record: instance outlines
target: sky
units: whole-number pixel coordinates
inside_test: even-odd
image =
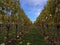
[[[34,22],[41,12],[46,4],[47,4],[47,0],[20,0],[21,5],[20,3],[20,5],[22,9],[23,9],[25,13],[32,22]]]

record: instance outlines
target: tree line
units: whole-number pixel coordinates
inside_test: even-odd
[[[15,41],[17,40],[19,40],[17,39],[22,40],[18,38],[22,37],[21,36],[21,33],[23,35],[29,31],[27,30],[31,29],[28,27],[31,27],[32,23],[30,20],[25,14],[23,10],[23,9],[20,8],[20,0],[0,0],[0,43],[5,42],[6,45],[13,45],[15,43],[11,44],[8,44]]]
[[[41,34],[42,34],[47,42],[48,43],[50,43],[52,45],[60,45],[60,0],[48,0],[47,3],[47,4],[42,11],[35,22],[36,23],[34,23],[40,33]]]

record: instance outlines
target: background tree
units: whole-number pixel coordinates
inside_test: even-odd
[[[37,26],[37,29],[39,26],[40,30],[39,28],[40,34],[41,32],[43,36],[44,34],[46,38],[45,39],[47,38],[48,42],[49,43],[59,45],[60,40],[59,42],[60,39],[59,38],[60,33],[59,35],[60,27],[60,21],[59,23],[60,17],[59,19],[60,15],[59,17],[60,13],[59,15],[60,10],[59,12],[60,8],[59,9],[60,5],[60,1],[58,0],[48,0],[47,4],[44,8],[41,13],[37,19],[34,24]]]
[[[28,29],[27,28],[29,28],[29,26],[32,24],[31,21],[27,17],[22,9],[20,8],[20,0],[0,0],[0,22],[2,22],[3,25],[3,28],[0,28],[5,31],[1,31],[3,34],[0,34],[3,35],[3,38],[2,38],[2,35],[0,39],[2,41],[1,43],[5,41],[6,38],[6,34],[8,37],[7,36],[8,39],[6,43],[11,42],[11,40],[15,39],[15,36],[18,37],[20,33],[21,32],[24,31],[23,33],[25,33]],[[25,31],[25,28],[26,28],[26,31]],[[10,25],[8,26],[8,24]],[[8,28],[9,27],[9,29]],[[3,39],[3,41],[2,40]],[[26,26],[26,27],[25,27]],[[24,27],[25,27],[25,28]],[[8,29],[8,30],[7,29]],[[24,34],[23,34],[24,35]],[[1,39],[2,38],[2,39]]]

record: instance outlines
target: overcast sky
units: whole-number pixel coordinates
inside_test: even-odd
[[[21,7],[29,18],[33,23],[39,15],[43,9],[47,2],[47,0],[20,0],[21,4]]]

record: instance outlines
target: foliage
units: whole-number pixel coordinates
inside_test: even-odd
[[[39,16],[37,19],[34,24],[35,24],[35,26],[37,26],[37,28],[44,37],[47,37],[48,36],[49,38],[47,38],[48,41],[47,42],[50,42],[51,44],[56,44],[57,45],[58,44],[59,45],[59,43],[58,42],[60,42],[59,40],[60,40],[59,37],[60,36],[60,32],[59,31],[60,31],[60,18],[59,17],[60,17],[60,13],[59,13],[60,12],[60,1],[59,0],[48,0],[47,5],[44,8]],[[50,39],[50,40],[49,39]],[[57,41],[56,40],[57,40]],[[53,42],[52,42],[53,41]],[[56,41],[56,42],[55,42]]]

